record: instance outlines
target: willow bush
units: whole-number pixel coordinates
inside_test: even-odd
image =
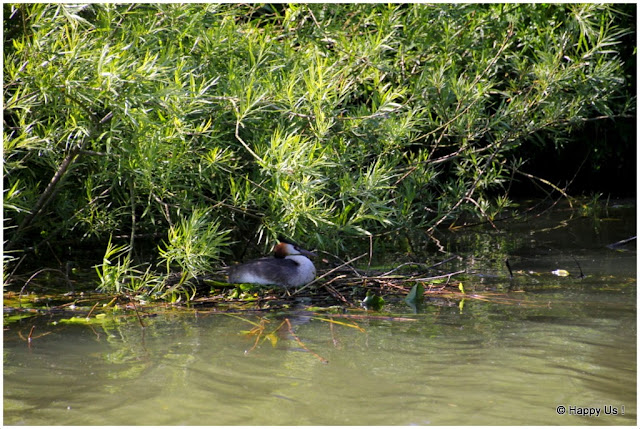
[[[202,258],[218,262],[228,248],[238,256],[249,243],[267,245],[278,232],[329,251],[344,251],[359,237],[375,236],[380,244],[385,238],[435,232],[464,215],[491,219],[510,205],[508,186],[516,172],[526,170],[526,160],[518,157],[519,148],[533,144],[558,145],[587,120],[635,113],[635,99],[629,96],[618,42],[631,31],[619,25],[621,14],[614,5],[540,4],[373,5],[369,4],[248,5],[106,4],[4,4],[4,191],[5,247],[14,258],[25,252],[43,252],[43,244],[87,242],[105,249],[113,236],[131,251],[137,239],[158,243],[159,266],[187,266],[194,273],[210,268]],[[189,239],[220,233],[207,250],[201,240],[193,247]]]

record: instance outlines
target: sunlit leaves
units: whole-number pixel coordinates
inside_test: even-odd
[[[168,273],[174,265],[178,267],[191,278],[212,271],[227,248],[229,231],[221,229],[219,222],[212,220],[205,209],[195,209],[188,217],[181,219],[177,225],[170,227],[167,241],[159,247],[159,253]]]
[[[440,4],[436,5],[305,4],[287,5],[94,4],[84,5],[20,4],[11,7],[4,58],[5,88],[5,190],[12,223],[19,223],[36,201],[68,152],[86,142],[50,204],[38,215],[39,229],[107,241],[110,235],[171,235],[163,252],[164,261],[194,272],[207,268],[204,259],[221,257],[198,241],[216,233],[203,224],[196,210],[208,206],[207,222],[237,240],[264,242],[282,232],[314,246],[341,248],[353,237],[408,234],[436,227],[465,213],[490,219],[510,204],[504,186],[513,176],[513,152],[526,142],[561,143],[567,132],[595,115],[613,116],[636,105],[625,92],[619,41],[629,30],[615,26],[616,7],[609,5]],[[211,249],[225,247],[230,243],[219,241]]]

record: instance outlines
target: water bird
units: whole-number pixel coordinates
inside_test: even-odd
[[[316,275],[316,269],[313,263],[309,258],[317,255],[285,239],[279,237],[279,243],[275,246],[273,256],[266,257],[229,267],[228,274],[229,283],[247,283],[267,285],[275,285],[287,287],[294,287],[301,286],[313,280]]]

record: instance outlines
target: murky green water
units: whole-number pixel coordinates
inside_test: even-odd
[[[242,314],[246,321],[227,315],[203,312],[167,312],[146,320],[148,327],[143,330],[135,319],[116,326],[52,325],[49,319],[31,319],[4,326],[4,424],[13,425],[418,425],[525,425],[633,425],[637,424],[636,303],[636,256],[635,243],[621,251],[609,249],[606,245],[635,234],[635,209],[623,220],[616,211],[608,222],[579,219],[564,228],[546,231],[542,224],[531,234],[532,226],[515,225],[509,232],[488,232],[483,240],[498,246],[518,235],[519,244],[507,252],[516,273],[512,285],[498,261],[478,259],[470,270],[478,274],[465,282],[465,289],[490,296],[489,301],[466,299],[462,307],[428,303],[419,315],[402,305],[389,309],[404,320],[334,318],[343,323],[357,323],[364,331],[314,318],[307,313],[291,313],[281,317],[265,314],[271,333],[287,315],[297,336],[312,353],[304,349],[284,326],[273,345],[268,339],[250,351],[256,338],[245,334],[260,317]],[[549,273],[556,268],[577,272],[574,256],[588,277],[558,277]],[[35,323],[34,334],[50,333],[34,339],[30,347],[23,339]],[[513,286],[498,303],[489,292],[505,291],[506,286]],[[585,409],[599,410],[598,417],[577,415]],[[556,219],[539,220],[556,225]]]

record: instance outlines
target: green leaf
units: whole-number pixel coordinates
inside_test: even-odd
[[[73,317],[66,319],[60,319],[57,323],[69,324],[88,325],[103,324],[105,320],[104,316],[99,318],[98,317],[94,318],[80,317],[73,316]]]
[[[406,302],[410,304],[418,304],[424,301],[424,286],[421,282],[417,282],[413,287],[405,299]]]
[[[459,285],[459,287],[458,287],[461,292],[461,293],[465,294],[466,293],[462,282],[460,282]]]
[[[381,297],[370,291],[368,291],[366,296],[361,305],[367,309],[370,309],[376,311],[380,311],[385,304],[385,300]]]

